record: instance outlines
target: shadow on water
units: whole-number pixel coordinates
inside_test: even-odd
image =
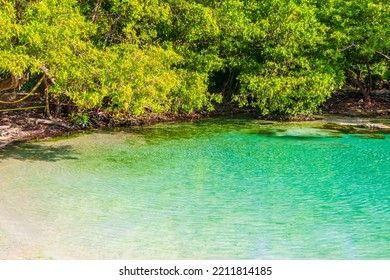
[[[7,159],[12,159],[30,161],[41,161],[54,162],[62,160],[76,160],[79,158],[74,155],[77,155],[73,148],[69,145],[55,146],[44,145],[32,143],[27,143],[23,144],[17,145],[4,149],[0,151],[0,161]]]
[[[221,118],[204,119],[185,122],[175,122],[161,123],[150,125],[131,127],[123,127],[104,130],[101,132],[110,133],[115,133],[122,132],[129,133],[141,137],[148,144],[153,144],[160,143],[164,141],[180,140],[196,138],[207,138],[214,135],[242,129],[245,129],[250,126],[253,119],[243,118],[227,118],[219,117]]]

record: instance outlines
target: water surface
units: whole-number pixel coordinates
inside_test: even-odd
[[[246,119],[216,119],[189,123],[162,124],[130,129],[104,130],[55,141],[23,144],[0,151],[0,258],[55,259],[390,259],[390,135],[360,131],[349,134],[324,126],[324,122],[279,124]]]

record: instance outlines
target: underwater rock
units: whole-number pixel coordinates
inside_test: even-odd
[[[255,134],[267,137],[285,138],[300,139],[298,140],[309,139],[327,138],[329,137],[333,138],[337,138],[341,137],[338,130],[330,130],[318,128],[304,128],[300,127],[282,128],[278,128],[270,127],[268,128],[264,128],[255,130],[250,132],[250,134]]]
[[[380,130],[390,130],[390,126],[384,125],[385,124],[375,123],[339,123],[339,125],[346,126],[353,126],[361,128],[377,129]]]
[[[338,123],[327,123],[323,125],[323,128],[337,131],[348,134],[370,135],[370,134],[374,135],[378,135],[377,132],[384,133],[389,133],[390,131],[390,127],[386,125],[382,124],[370,123],[363,123],[359,122],[355,123],[340,122]],[[373,136],[372,138],[377,138],[382,136],[376,136],[378,137]]]
[[[302,139],[323,138],[334,137],[339,137],[339,135],[333,131],[326,130],[315,128],[293,128],[289,129],[285,130],[287,131],[280,132],[276,132],[275,135],[277,137],[289,138]]]

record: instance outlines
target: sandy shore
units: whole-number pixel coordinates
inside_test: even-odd
[[[37,229],[31,228],[31,224],[22,216],[18,215],[14,209],[8,205],[5,204],[3,199],[0,198],[0,249],[0,259],[5,260],[32,259],[43,259],[46,257],[42,255],[42,248],[37,244],[41,242],[32,242],[32,235],[39,240],[39,235],[35,235]]]

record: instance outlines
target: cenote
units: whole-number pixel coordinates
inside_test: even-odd
[[[5,259],[390,259],[390,135],[356,129],[351,133],[320,121],[305,123],[273,123],[250,119],[221,118],[194,122],[161,124],[151,126],[94,131],[74,137],[16,145],[0,151],[0,258]]]

